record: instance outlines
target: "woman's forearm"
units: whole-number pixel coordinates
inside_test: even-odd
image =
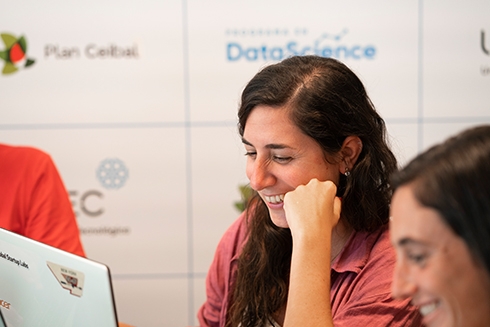
[[[330,240],[323,239],[319,242],[314,237],[297,240],[292,241],[297,243],[293,247],[288,301],[285,319],[284,327],[296,327],[300,326],[317,327],[333,327],[330,300],[330,263],[331,253],[330,246],[323,246],[325,243],[330,244]]]

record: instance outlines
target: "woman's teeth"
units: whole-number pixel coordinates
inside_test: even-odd
[[[433,302],[433,303],[425,305],[420,307],[419,310],[423,317],[429,314],[435,310],[438,306],[438,302]]]
[[[264,195],[265,200],[270,203],[275,204],[283,202],[284,198],[284,195],[266,196]]]

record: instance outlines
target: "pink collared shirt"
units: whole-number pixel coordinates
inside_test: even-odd
[[[373,326],[377,327],[388,326],[393,327],[422,326],[420,315],[416,309],[409,304],[409,300],[400,301],[391,298],[391,285],[393,270],[395,262],[395,254],[389,239],[389,230],[386,226],[374,233],[360,232],[354,232],[339,255],[332,264],[331,275],[331,303],[333,320],[336,327]],[[206,279],[206,287],[207,299],[198,312],[198,317],[201,327],[225,327],[228,298],[230,291],[234,284],[238,258],[246,238],[246,228],[245,217],[243,213],[227,230],[220,241]]]

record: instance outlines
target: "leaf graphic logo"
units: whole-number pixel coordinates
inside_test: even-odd
[[[6,75],[14,73],[19,70],[19,67],[28,67],[34,64],[35,60],[31,58],[27,58],[27,42],[24,36],[17,38],[11,34],[4,33],[0,34],[0,35],[5,45],[5,50],[0,50],[0,58],[4,60],[5,64],[2,71],[2,75]]]

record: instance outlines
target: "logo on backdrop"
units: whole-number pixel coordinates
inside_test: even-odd
[[[92,43],[85,46],[83,52],[80,46],[61,46],[57,44],[46,44],[44,47],[44,58],[64,59],[63,60],[80,58],[82,55],[89,59],[123,59],[121,58],[130,59],[139,59],[138,45],[126,46],[122,46],[114,44],[109,44],[103,46]]]
[[[102,161],[97,169],[96,174],[97,178],[103,187],[107,189],[118,189],[122,187],[126,182],[128,178],[128,170],[125,165],[124,162],[117,158],[110,158]]]
[[[35,49],[37,53],[43,52],[46,60],[54,59],[59,60],[79,59],[82,57],[93,60],[130,59],[140,59],[139,47],[137,43],[127,44],[117,44],[113,42],[108,42],[104,44],[98,44],[94,42],[88,43],[84,45],[61,45],[56,42],[51,42],[44,45],[44,49]],[[28,57],[27,52],[28,47],[25,36],[18,37],[12,34],[6,33],[0,33],[1,37],[6,48],[0,51],[0,58],[5,62],[2,72],[3,76],[14,73],[20,69],[28,67],[35,63],[35,59]]]
[[[129,175],[128,170],[123,161],[117,158],[109,158],[111,159],[106,159],[101,162],[96,170],[96,178],[103,187],[107,189],[119,189],[125,185]],[[84,192],[79,192],[75,190],[70,190],[69,193],[70,197],[79,197],[79,201],[72,200],[72,205],[77,216],[81,214],[74,208],[78,206],[83,214],[89,217],[97,217],[102,215],[105,211],[99,202],[104,198],[104,194],[100,190],[92,189]]]
[[[481,50],[486,56],[490,56],[490,35],[486,35],[486,31],[482,29],[480,33],[480,44]],[[486,64],[483,64],[480,69],[481,74],[484,76],[490,76],[490,65]]]
[[[12,74],[16,72],[21,68],[27,68],[35,63],[35,59],[29,58],[27,56],[27,39],[23,36],[17,37],[11,34],[5,33],[1,33],[0,35],[2,39],[5,46],[5,50],[0,50],[0,57],[4,62],[4,66],[2,70],[2,75],[7,75]]]
[[[101,216],[104,212],[104,208],[99,204],[103,198],[104,197],[103,193],[97,190],[88,190],[80,194],[77,190],[70,190],[69,195],[72,200],[71,202],[76,216],[79,217],[80,213],[77,209],[79,209],[83,215],[94,218]]]
[[[344,29],[337,33],[320,33],[311,35],[307,28],[297,29],[281,29],[229,29],[224,33],[229,40],[226,44],[226,55],[227,61],[232,62],[246,61],[251,62],[275,60],[273,61],[279,61],[289,56],[313,54],[325,57],[333,57],[342,60],[371,60],[375,58],[377,50],[375,45],[368,43],[362,43],[352,40],[348,29]]]
[[[93,236],[103,236],[107,235],[111,236],[128,235],[132,232],[130,226],[84,226],[84,220],[80,220],[83,217],[94,218],[99,219],[106,215],[106,211],[103,202],[105,194],[101,191],[94,189],[90,189],[82,192],[75,190],[70,190],[69,193],[74,211],[79,220],[80,224],[79,228],[82,235]],[[100,162],[96,170],[95,178],[100,184],[104,188],[108,190],[117,190],[123,187],[126,183],[129,176],[129,171],[124,162],[117,158],[107,158]]]

